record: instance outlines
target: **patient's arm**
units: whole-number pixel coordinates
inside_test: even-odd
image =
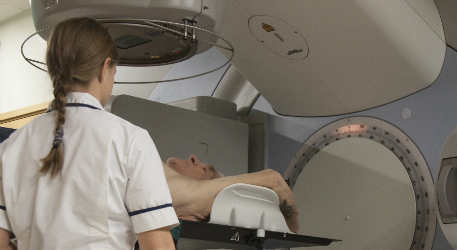
[[[275,171],[270,169],[259,172],[235,176],[231,176],[210,180],[195,180],[181,175],[163,163],[165,173],[173,202],[173,206],[179,218],[187,220],[202,221],[208,220],[213,202],[218,193],[227,186],[237,183],[242,183],[266,187],[272,189],[279,197],[281,211],[289,228],[293,232],[297,232],[299,227],[298,218],[298,209],[293,195],[289,187],[285,182],[280,174]]]

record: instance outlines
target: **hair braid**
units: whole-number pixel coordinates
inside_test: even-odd
[[[88,87],[91,80],[98,75],[106,59],[111,58],[110,66],[116,65],[119,59],[116,46],[111,36],[105,27],[93,19],[87,18],[74,18],[63,21],[54,28],[48,42],[46,57],[48,72],[54,88],[54,99],[50,105],[55,114],[55,136],[52,148],[46,157],[40,160],[43,162],[40,172],[45,173],[49,173],[53,176],[60,172],[63,166],[63,156],[62,141],[64,133],[63,128],[66,119],[65,115],[66,97],[76,86],[83,88]]]
[[[65,122],[65,115],[66,95],[69,91],[70,88],[68,82],[64,80],[62,76],[56,76],[53,80],[54,89],[53,93],[55,98],[51,104],[51,108],[56,111],[56,118],[55,122],[56,132],[55,139],[52,147],[49,153],[45,158],[41,159],[43,165],[39,171],[46,174],[46,173],[50,172],[51,176],[53,176],[59,172],[62,168],[63,164],[63,155],[62,144],[61,142],[62,138],[58,139],[57,138],[60,132],[58,132],[63,130],[63,126]],[[62,133],[61,137],[63,137],[63,132]]]

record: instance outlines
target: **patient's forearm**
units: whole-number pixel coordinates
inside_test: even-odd
[[[173,206],[179,218],[189,220],[204,221],[209,218],[212,205],[215,198],[223,188],[236,183],[243,183],[271,188],[279,197],[281,211],[291,232],[297,232],[299,227],[298,220],[298,211],[293,194],[288,186],[285,182],[280,174],[273,170],[266,170],[259,172],[235,176],[230,176],[212,180],[196,180],[180,175],[165,164],[163,164],[164,169],[173,202]]]

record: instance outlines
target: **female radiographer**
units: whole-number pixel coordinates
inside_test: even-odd
[[[11,135],[9,139],[0,145],[0,167],[1,171],[0,200],[0,249],[12,249],[9,240],[12,233],[16,236],[19,249],[73,249],[132,249],[138,238],[141,250],[154,249],[175,249],[169,230],[178,224],[160,159],[154,144],[147,131],[103,110],[111,95],[118,58],[116,45],[107,30],[97,21],[87,18],[77,18],[64,21],[55,27],[49,40],[46,57],[47,67],[54,89],[54,98],[47,113],[38,117]]]

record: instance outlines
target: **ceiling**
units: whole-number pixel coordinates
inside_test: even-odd
[[[4,21],[12,17],[30,9],[30,7],[29,0],[0,0],[0,22]]]

